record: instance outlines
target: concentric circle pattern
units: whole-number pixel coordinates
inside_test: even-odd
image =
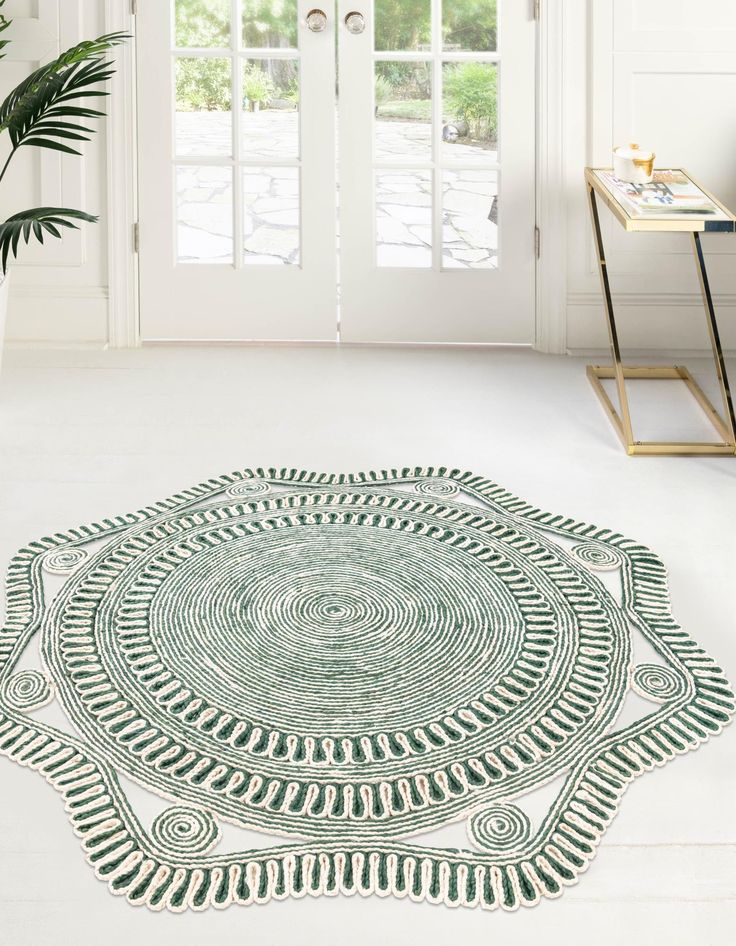
[[[453,497],[457,495],[459,491],[458,487],[453,482],[443,479],[426,479],[418,482],[415,487],[417,492],[422,495],[430,496],[440,498]]]
[[[46,555],[43,561],[43,566],[48,573],[63,575],[70,574],[87,559],[88,554],[84,549],[76,547],[54,550]]]
[[[640,664],[632,671],[632,688],[642,696],[655,702],[666,703],[679,699],[687,694],[687,685],[685,679],[670,668],[654,664]]]
[[[516,806],[509,804],[494,804],[473,814],[468,821],[468,833],[470,840],[479,847],[500,855],[523,848],[531,836],[531,823],[526,813]]]
[[[621,567],[623,560],[620,554],[615,550],[601,543],[587,542],[576,545],[572,550],[572,554],[582,563],[594,570],[607,571],[614,570]]]
[[[54,696],[54,691],[51,682],[40,672],[33,670],[27,670],[16,673],[8,680],[4,688],[4,698],[10,706],[22,712],[26,712],[41,708],[52,700]]]
[[[429,537],[365,527],[361,524],[316,522],[307,527],[290,524],[212,548],[184,559],[150,602],[150,638],[168,669],[232,715],[324,746],[326,739],[350,741],[352,757],[359,753],[361,736],[430,724],[484,688],[491,667],[499,672],[510,669],[521,642],[522,614],[512,596],[475,557]],[[188,646],[182,649],[179,629],[188,624]],[[137,583],[125,599],[137,596],[142,588]]]
[[[62,682],[61,697],[75,723],[136,777],[166,795],[179,795],[238,823],[306,836],[371,834],[395,836],[441,824],[489,799],[516,791],[565,765],[582,743],[605,726],[627,685],[628,631],[613,601],[602,597],[584,567],[575,570],[556,543],[452,502],[367,488],[334,492],[300,492],[238,505],[227,504],[170,516],[121,537],[70,582],[43,636],[46,659]]]
[[[252,497],[257,498],[271,491],[270,485],[262,480],[244,480],[229,487],[226,492],[227,496],[237,499],[248,499]]]
[[[220,838],[220,830],[216,821],[210,813],[198,808],[175,806],[162,811],[155,819],[151,829],[151,835],[156,844],[165,852],[180,855],[204,854],[213,848]]]

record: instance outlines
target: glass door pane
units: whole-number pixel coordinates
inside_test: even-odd
[[[242,15],[243,47],[265,49],[274,48],[286,48],[295,49],[298,45],[298,26],[299,14],[297,0],[242,0]]]
[[[498,24],[497,0],[451,0],[442,4],[442,39],[443,51],[450,52],[468,51],[477,52],[495,52],[498,48],[497,42]]]
[[[181,49],[206,48],[230,48],[231,12],[231,0],[176,0],[174,20],[174,45]]]
[[[431,47],[432,19],[432,0],[375,0],[375,50],[381,52],[391,51],[400,52],[427,50]]]

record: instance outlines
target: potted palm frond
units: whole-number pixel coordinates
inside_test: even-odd
[[[95,130],[92,124],[105,113],[80,102],[109,94],[101,87],[115,72],[105,53],[130,37],[124,33],[110,33],[78,44],[35,71],[9,93],[0,106],[0,147],[5,147],[0,162],[0,186],[17,152],[24,147],[44,148],[79,156],[78,143],[90,140]],[[64,229],[77,229],[79,222],[96,222],[99,218],[79,210],[55,207],[40,207],[15,213],[0,225],[0,359],[3,345],[9,283],[8,262],[17,256],[21,239],[27,245],[33,238],[42,244],[45,237],[61,238]],[[10,41],[2,36],[13,22],[0,12],[0,60],[6,55],[4,51]],[[0,11],[7,1],[0,0]]]

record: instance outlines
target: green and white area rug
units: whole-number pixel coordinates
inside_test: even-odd
[[[0,752],[44,776],[62,796],[89,863],[114,893],[154,909],[185,910],[294,897],[359,893],[509,910],[557,896],[586,870],[631,781],[718,734],[734,712],[734,698],[720,669],[678,625],[670,614],[665,568],[653,552],[615,533],[537,510],[480,476],[451,469],[404,469],[352,475],[311,474],[290,470],[249,470],[213,479],[138,512],[42,539],[19,552],[8,571],[8,622],[0,637]]]

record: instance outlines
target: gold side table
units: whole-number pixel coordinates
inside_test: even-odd
[[[700,235],[704,232],[736,232],[736,217],[709,193],[700,188],[719,210],[716,215],[679,214],[670,218],[634,216],[596,172],[610,173],[610,169],[585,168],[585,177],[599,266],[612,358],[611,366],[588,365],[587,374],[604,408],[629,455],[707,455],[736,456],[736,419]],[[723,415],[716,409],[685,366],[623,366],[598,209],[598,197],[606,205],[625,230],[643,232],[678,232],[690,234],[700,283],[707,322],[723,404]],[[650,442],[635,440],[626,387],[626,379],[682,380],[705,413],[721,439],[707,442]],[[619,404],[618,411],[605,389],[602,380],[616,380]]]

